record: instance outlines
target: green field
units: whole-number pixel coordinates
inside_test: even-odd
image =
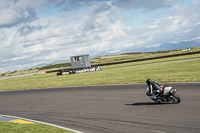
[[[158,57],[163,56],[167,56],[171,55],[180,54],[196,52],[200,52],[200,47],[194,47],[193,49],[192,47],[190,51],[182,51],[181,49],[175,50],[165,51],[151,52],[139,53],[141,52],[133,53],[126,53],[114,55],[109,55],[96,57],[92,57],[91,60],[91,64],[94,65],[102,64],[106,63],[117,62],[133,60],[148,58]],[[62,69],[66,69],[71,67],[71,63],[69,62],[63,62],[61,63],[53,64],[45,66],[33,68],[25,70],[21,70],[17,71],[2,73],[1,72],[0,77],[4,77],[17,75],[21,75],[31,73],[41,72],[55,70]]]
[[[18,90],[23,89],[40,88],[58,87],[71,86],[75,86],[96,85],[119,84],[121,84],[144,83],[147,78],[151,78],[156,81],[165,83],[168,82],[200,82],[200,58],[198,58],[187,60],[183,60],[164,62],[149,64],[142,64],[147,63],[179,59],[195,57],[200,57],[200,54],[196,54],[192,55],[189,55],[159,59],[129,63],[120,64],[116,65],[104,66],[102,71],[79,74],[69,75],[56,76],[56,73],[51,73],[43,75],[38,75],[34,76],[17,78],[13,79],[0,80],[0,91],[11,90]]]
[[[102,71],[79,74],[69,75],[56,76],[56,73],[50,73],[43,75],[37,75],[33,76],[10,79],[0,80],[0,91],[15,90],[27,89],[42,88],[56,87],[75,86],[98,85],[119,84],[145,83],[146,79],[150,78],[159,82],[165,83],[170,82],[200,82],[200,58],[189,59],[187,58],[200,57],[200,54],[192,54],[194,55],[189,55],[174,57],[159,59],[149,60],[137,62],[119,64],[115,65],[104,66]],[[71,132],[64,130],[40,124],[17,124],[6,122],[0,122],[0,133],[61,133],[71,133]],[[121,55],[116,55],[115,57],[109,56],[101,57],[104,63],[108,61],[110,62],[115,60],[119,61],[128,59]],[[11,74],[16,75],[20,73],[26,73],[35,72],[36,70],[29,69],[31,70],[26,70],[18,72],[18,71],[10,73]],[[180,60],[184,58],[186,60]],[[169,62],[162,62],[167,61]]]
[[[92,60],[91,60],[93,64],[100,64],[114,62],[126,61],[133,60],[148,58],[152,58],[156,57],[167,56],[179,54],[189,53],[193,52],[197,52],[200,51],[200,47],[194,47],[196,48],[191,48],[191,50],[189,51],[182,51],[181,49],[175,50],[164,51],[150,52],[143,52],[145,53],[140,52],[136,53],[127,53],[115,55],[99,56],[101,57],[92,58]]]
[[[7,122],[1,122],[0,120],[0,133],[72,133],[74,132],[64,130],[62,129],[57,128],[46,125],[40,124],[19,124]]]

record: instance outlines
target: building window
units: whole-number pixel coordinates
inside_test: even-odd
[[[73,60],[75,62],[83,61],[83,57],[79,56],[81,57],[74,57]]]

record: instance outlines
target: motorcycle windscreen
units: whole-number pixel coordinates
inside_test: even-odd
[[[166,87],[165,86],[163,95],[168,95],[172,88],[173,87]]]

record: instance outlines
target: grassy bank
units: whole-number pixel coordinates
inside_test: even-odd
[[[182,49],[175,50],[163,51],[154,52],[150,52],[140,53],[142,52],[134,53],[126,53],[114,55],[110,55],[97,57],[91,58],[91,64],[94,65],[109,63],[119,62],[126,61],[142,59],[147,58],[152,58],[166,56],[174,55],[179,54],[183,54],[187,53],[198,52],[200,51],[200,47],[194,47],[193,49],[192,47],[190,51],[182,51]],[[4,73],[0,74],[0,77],[5,77],[10,76],[21,75],[31,73],[41,72],[46,71],[50,71],[54,70],[63,69],[71,68],[71,63],[69,62],[65,62],[61,63],[53,64],[50,65],[39,67],[29,69],[25,70],[16,71]]]
[[[194,55],[189,55],[178,57],[172,57],[164,59],[156,59],[148,61],[144,61],[131,63],[127,63],[115,65],[105,66],[102,71],[86,73],[82,74],[68,75],[56,76],[56,73],[52,73],[44,75],[39,75],[12,79],[0,80],[0,90],[17,90],[21,89],[40,88],[56,87],[71,86],[97,85],[118,84],[144,83],[147,78],[151,78],[160,82],[200,82],[200,58],[193,59],[187,60],[180,60],[176,61],[164,62],[149,64],[142,64],[147,63],[179,59],[195,57],[200,57],[200,54],[196,54]]]
[[[7,122],[1,122],[0,120],[0,133],[72,133],[74,132],[64,130],[62,129],[57,128],[46,125],[40,124],[19,124]]]
[[[92,63],[92,64],[96,65],[94,64],[100,64],[117,62],[133,60],[143,59],[148,58],[152,58],[166,56],[181,54],[196,52],[200,51],[200,47],[194,47],[196,48],[191,48],[191,50],[189,51],[182,51],[182,49],[175,50],[163,51],[151,52],[147,52],[141,53],[143,52],[133,53],[127,53],[115,55],[100,56],[100,57],[93,58],[91,59]]]

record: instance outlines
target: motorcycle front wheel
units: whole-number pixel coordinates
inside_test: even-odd
[[[175,94],[171,94],[170,98],[172,102],[172,103],[176,104],[180,103],[181,100],[179,95]]]

